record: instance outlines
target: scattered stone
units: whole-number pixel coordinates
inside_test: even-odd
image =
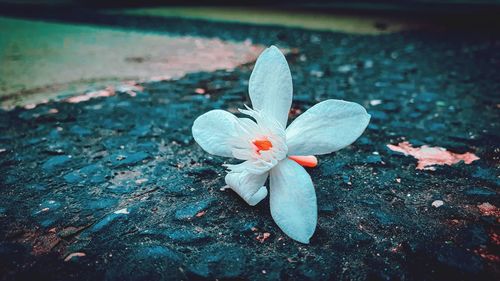
[[[113,213],[116,214],[124,214],[126,215],[130,213],[128,209],[127,208],[123,208],[123,209],[118,210]]]
[[[98,232],[100,231],[119,218],[122,218],[127,217],[128,213],[129,215],[130,210],[125,208],[126,209],[121,209],[105,216],[102,220],[97,223],[91,228],[91,232]]]
[[[444,205],[444,202],[441,200],[437,200],[433,201],[431,205],[436,208],[438,208]]]
[[[50,173],[54,172],[55,170],[63,167],[71,160],[71,156],[65,155],[60,155],[58,156],[54,156],[48,159],[42,166],[42,168],[45,172]]]
[[[337,68],[338,73],[339,72],[342,73],[346,73],[350,72],[353,68],[353,66],[349,65],[342,65]]]
[[[373,61],[368,59],[369,60],[365,60],[364,63],[364,68],[368,69],[373,67],[374,64]]]
[[[351,177],[348,175],[342,175],[342,179],[343,183],[344,183],[350,186],[351,184],[352,186]]]
[[[79,170],[71,172],[65,175],[64,178],[67,183],[78,183],[83,184],[87,183],[98,184],[105,182],[107,177],[109,174],[109,170],[103,166],[95,164],[91,164],[82,168]]]
[[[67,174],[63,177],[66,182],[69,183],[77,183],[82,182],[83,179],[82,178],[77,171],[73,172],[72,172],[68,174]]]

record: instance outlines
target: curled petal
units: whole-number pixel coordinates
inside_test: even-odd
[[[316,196],[313,184],[309,175],[299,164],[289,159],[284,159],[270,171],[270,202],[271,214],[275,222],[282,230],[286,234],[293,239],[302,243],[308,243],[315,230],[317,222],[317,207]]]
[[[238,164],[223,164],[229,171],[239,173],[247,172],[252,174],[256,174],[260,175],[266,173],[275,166],[278,162],[276,159],[271,159],[268,161],[266,161],[262,159],[251,159]]]
[[[257,60],[249,81],[249,92],[252,103],[254,109],[263,111],[265,113],[271,115],[285,128],[287,123],[288,115],[291,106],[293,90],[292,85],[292,79],[289,67],[285,57],[277,47],[271,46],[262,53]]]
[[[363,133],[369,122],[370,116],[362,106],[356,103],[339,100],[326,100],[315,105],[294,120],[286,130],[286,136],[289,154],[292,155],[316,155],[327,154],[341,149],[351,144]]]
[[[236,173],[238,172],[231,172],[226,175],[225,180],[227,185],[237,193],[240,197],[246,201],[249,205],[254,206],[267,196],[268,191],[264,185],[266,180],[268,176],[268,173],[261,174],[259,175],[246,172]]]
[[[233,149],[238,149],[237,144],[245,144],[245,142],[240,139],[247,137],[242,132],[241,120],[227,111],[219,110],[212,110],[198,117],[194,122],[192,129],[192,133],[195,140],[204,150],[211,154],[219,156],[230,157],[234,157],[233,153]]]

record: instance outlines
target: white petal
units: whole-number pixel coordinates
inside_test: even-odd
[[[303,243],[308,243],[315,230],[317,222],[317,207],[316,196],[313,184],[309,175],[300,165],[290,159],[285,159],[270,171],[270,202],[271,214],[275,222],[282,230],[286,234],[293,239]]]
[[[250,205],[254,206],[267,196],[267,190],[265,186],[263,186],[268,176],[268,173],[261,174],[259,175],[246,172],[236,173],[238,172],[231,172],[226,175],[225,180],[227,185],[232,189]]]
[[[326,100],[315,105],[294,120],[286,130],[286,136],[289,155],[317,155],[330,153],[341,149],[351,144],[363,133],[369,122],[370,116],[362,106],[356,103],[339,100]]]
[[[293,90],[292,85],[292,79],[289,67],[285,57],[277,47],[271,46],[262,53],[257,60],[249,81],[249,92],[253,108],[257,110],[262,110],[263,112],[272,116],[285,128],[287,123],[288,115],[291,106]]]
[[[232,157],[232,143],[237,136],[237,134],[239,127],[239,121],[237,117],[227,111],[219,110],[212,110],[198,117],[194,122],[192,129],[192,133],[195,140],[204,150],[211,154],[219,156]]]
[[[247,172],[254,174],[260,175],[263,174],[267,174],[269,170],[271,170],[278,162],[277,160],[273,159],[269,161],[265,161],[260,159],[251,159],[238,164],[223,164],[226,168],[232,172],[240,173]]]

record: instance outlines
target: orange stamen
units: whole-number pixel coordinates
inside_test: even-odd
[[[253,143],[257,148],[257,152],[264,151],[268,150],[273,147],[272,143],[269,140],[265,139],[263,140],[254,140]]]
[[[308,156],[289,156],[288,158],[292,160],[305,167],[316,167],[318,163],[318,161],[316,157],[312,155]]]

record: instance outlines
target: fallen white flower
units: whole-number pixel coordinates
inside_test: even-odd
[[[327,154],[341,149],[351,144],[362,134],[369,122],[370,116],[362,106],[356,103],[331,99],[318,103],[298,117],[286,128],[288,116],[292,101],[292,79],[289,67],[285,58],[278,48],[271,46],[259,56],[249,81],[249,92],[253,108],[239,111],[252,118],[238,118],[229,112],[221,110],[212,110],[198,117],[194,122],[192,132],[194,139],[204,150],[213,155],[236,158],[245,162],[235,165],[225,165],[229,171],[225,178],[227,185],[243,198],[250,205],[255,205],[267,196],[266,180],[270,175],[270,208],[273,219],[283,232],[293,239],[303,243],[308,243],[315,230],[317,222],[317,206],[315,190],[310,176],[300,164],[309,167],[316,166],[317,160],[313,155]]]

